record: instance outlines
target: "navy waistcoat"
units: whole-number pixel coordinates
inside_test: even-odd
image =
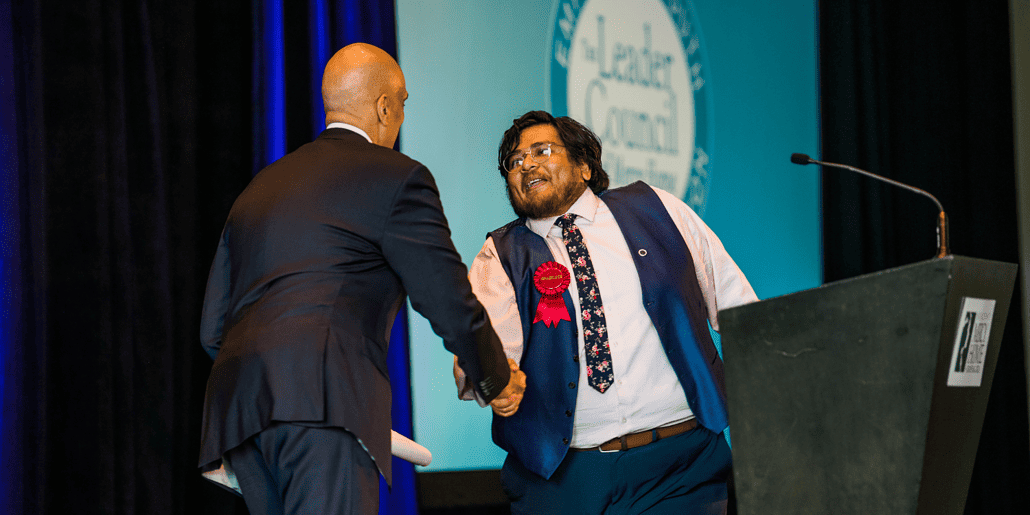
[[[708,313],[689,250],[675,224],[654,190],[641,181],[627,186],[603,192],[600,196],[612,212],[631,252],[642,288],[642,303],[657,331],[666,354],[683,388],[689,404],[700,424],[715,432],[721,432],[727,425],[723,366],[708,331]],[[513,286],[522,324],[524,350],[520,366],[527,376],[527,388],[517,413],[509,418],[493,416],[492,435],[495,443],[516,457],[527,469],[549,479],[566,455],[572,436],[579,373],[577,329],[575,322],[561,321],[555,328],[532,322],[541,296],[533,284],[534,271],[543,263],[554,259],[544,240],[527,227],[523,218],[488,234],[493,238],[501,263]],[[562,294],[571,319],[577,317],[570,295],[574,284]]]

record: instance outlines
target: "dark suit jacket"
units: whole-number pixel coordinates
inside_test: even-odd
[[[361,135],[342,129],[328,129],[312,142],[261,170],[237,199],[226,222],[208,281],[201,328],[202,344],[215,361],[207,386],[203,420],[200,465],[205,471],[217,467],[222,454],[268,426],[271,420],[347,428],[359,438],[387,480],[391,479],[390,426],[390,390],[386,359],[390,329],[407,293],[415,309],[425,316],[487,400],[494,398],[510,379],[506,358],[484,310],[471,292],[467,271],[454,248],[434,180],[425,166],[395,151],[368,143]]]

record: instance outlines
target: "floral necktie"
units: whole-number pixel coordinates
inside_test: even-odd
[[[602,302],[597,284],[593,265],[579,229],[574,223],[576,215],[569,213],[556,219],[555,225],[561,228],[563,239],[573,266],[573,274],[578,288],[586,359],[586,370],[589,385],[603,394],[613,383],[613,371]]]

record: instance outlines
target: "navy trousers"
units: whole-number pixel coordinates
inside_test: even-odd
[[[501,480],[512,504],[512,513],[532,515],[599,514],[611,515],[662,514],[724,514],[727,508],[727,481],[731,472],[731,453],[723,436],[699,426],[693,430],[637,448],[611,453],[571,450],[549,481],[527,470],[510,453],[501,469]]]
[[[236,476],[249,512],[253,515],[308,515],[312,514],[353,515],[373,515],[378,512],[379,490],[379,473],[373,461],[352,433],[340,428],[330,427],[312,427],[278,422],[227,453],[227,458]]]

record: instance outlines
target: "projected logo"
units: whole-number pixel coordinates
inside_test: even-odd
[[[701,32],[688,0],[558,0],[552,35],[549,81],[550,111],[556,116],[568,115],[586,125],[602,139],[604,165],[614,187],[640,180],[679,196],[698,213],[703,213],[709,184],[711,139],[708,127],[709,101],[705,80],[706,70]]]

